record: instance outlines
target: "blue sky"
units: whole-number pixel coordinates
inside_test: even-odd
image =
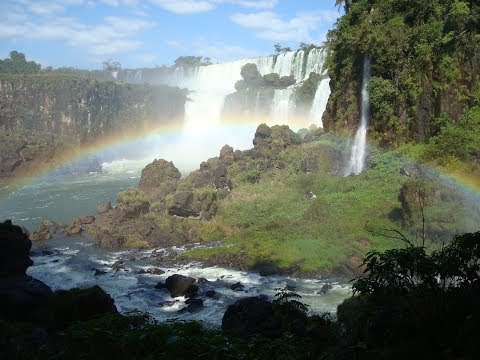
[[[149,67],[157,65],[171,65],[178,56],[185,55],[208,56],[219,62],[235,59],[270,54],[276,42],[296,48],[300,42],[322,44],[327,31],[332,27],[339,15],[334,0],[104,0],[97,1],[80,0],[0,0],[0,58],[6,58],[12,49],[26,53],[27,59],[32,59],[46,66],[69,66],[93,69],[100,68],[103,61],[107,59],[117,60],[125,67]]]

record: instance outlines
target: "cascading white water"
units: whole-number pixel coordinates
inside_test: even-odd
[[[367,143],[367,131],[370,112],[370,100],[368,90],[367,88],[368,82],[371,76],[371,60],[369,56],[365,56],[364,60],[362,85],[361,94],[361,111],[360,126],[356,134],[351,150],[350,159],[346,171],[346,176],[353,174],[358,175],[364,170],[365,162]]]
[[[327,104],[330,94],[330,79],[326,78],[321,81],[318,86],[312,106],[310,112],[309,119],[311,123],[323,128],[322,116],[326,108]]]
[[[290,115],[294,110],[293,94],[294,90],[293,87],[285,89],[275,90],[274,96],[271,107],[270,121],[275,124],[280,124],[289,125],[289,121]]]
[[[262,75],[274,72],[282,76],[288,76],[293,75],[297,83],[304,80],[304,73],[316,72],[322,75],[325,71],[324,64],[326,51],[321,48],[311,50],[307,56],[304,51],[288,52],[279,55],[246,59],[190,69],[178,68],[167,77],[166,84],[190,89],[190,93],[185,112],[185,128],[199,130],[208,126],[213,126],[220,124],[222,108],[224,103],[225,97],[235,91],[234,86],[236,82],[241,79],[241,67],[248,63],[254,63]],[[271,111],[270,121],[274,123],[288,124],[294,107],[293,95],[293,88],[275,90]],[[325,108],[324,103],[329,96],[330,92],[328,84],[322,83],[315,97],[311,118],[318,124]]]

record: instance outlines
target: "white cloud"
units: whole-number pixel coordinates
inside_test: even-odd
[[[246,28],[254,31],[256,36],[263,39],[275,41],[300,41],[311,42],[316,40],[313,34],[318,31],[323,24],[335,21],[338,17],[338,13],[331,11],[323,11],[304,13],[299,13],[289,20],[285,20],[277,13],[269,11],[253,13],[248,14],[238,13],[231,16],[232,21]]]
[[[278,0],[151,0],[152,3],[166,10],[176,14],[189,14],[207,12],[213,10],[218,6],[224,4],[232,4],[250,8],[261,9],[272,9],[278,4]]]
[[[94,25],[86,25],[78,22],[75,18],[57,16],[56,17],[47,19],[37,18],[34,21],[29,18],[21,23],[17,22],[13,22],[7,18],[0,18],[0,38],[20,38],[40,40],[61,41],[78,50],[83,51],[96,56],[112,56],[116,54],[129,52],[137,49],[143,44],[132,37],[137,34],[154,26],[154,23],[141,19],[110,16],[106,17],[101,23]]]
[[[170,12],[178,14],[190,14],[194,13],[207,12],[215,8],[215,4],[211,1],[182,0],[152,0],[153,3]]]
[[[193,45],[193,49],[195,53],[199,56],[204,56],[209,57],[215,62],[222,62],[239,59],[252,57],[258,54],[250,50],[240,46],[226,44],[218,41],[212,42],[205,38],[201,37],[194,41]]]

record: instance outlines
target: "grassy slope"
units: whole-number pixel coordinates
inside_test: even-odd
[[[287,149],[281,156],[288,165],[283,169],[271,169],[255,184],[244,182],[241,173],[234,175],[234,189],[229,197],[222,201],[214,221],[204,224],[200,232],[205,240],[218,240],[225,237],[225,245],[212,249],[198,249],[190,252],[187,256],[197,259],[206,259],[228,253],[246,257],[248,265],[252,266],[258,262],[270,262],[282,268],[295,268],[305,272],[329,272],[337,269],[344,264],[356,265],[365,252],[373,248],[381,250],[400,245],[398,241],[373,234],[364,227],[368,221],[369,228],[401,228],[400,222],[391,216],[400,206],[398,196],[403,183],[407,180],[399,171],[405,161],[401,151],[372,154],[371,167],[359,176],[341,177],[327,175],[323,172],[304,174],[295,170],[307,147],[335,146],[321,141]],[[464,224],[453,216],[457,204],[443,203],[426,209],[427,220],[432,227],[441,226],[445,231],[460,232]],[[304,193],[311,191],[318,197],[314,200],[304,199]],[[411,237],[416,236],[403,229]]]

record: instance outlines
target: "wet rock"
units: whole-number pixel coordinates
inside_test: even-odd
[[[30,236],[30,240],[35,241],[41,241],[48,240],[52,238],[52,234],[45,224],[43,222],[36,228],[38,229],[34,230]]]
[[[266,296],[262,296],[245,298],[237,301],[228,307],[222,319],[222,330],[240,337],[248,338],[258,334],[271,337],[278,335],[280,327],[280,325],[273,312],[272,303],[267,300]]]
[[[120,248],[127,242],[124,236],[113,234],[107,229],[97,229],[95,233],[92,237],[92,241],[94,245],[99,247],[106,248]]]
[[[96,269],[95,270],[94,276],[96,276],[94,277],[101,276],[107,274],[107,272],[102,270]]]
[[[96,212],[99,214],[103,214],[108,213],[111,209],[112,211],[112,206],[110,201],[106,202],[103,202],[96,207]]]
[[[214,298],[216,295],[217,294],[215,290],[211,289],[210,289],[208,290],[207,290],[205,294],[206,296],[206,297],[210,298]]]
[[[178,301],[179,303],[179,300],[175,300],[171,301],[164,301],[159,303],[159,306],[164,307],[170,307],[174,306]]]
[[[80,219],[80,224],[85,225],[91,224],[95,221],[95,217],[91,215],[87,215],[81,218]]]
[[[209,282],[206,278],[202,277],[201,277],[197,279],[197,283],[200,284],[204,284]]]
[[[179,314],[187,313],[194,313],[199,311],[203,308],[204,304],[204,300],[197,298],[190,298],[185,301],[185,302],[188,306],[178,311]]]
[[[162,282],[158,282],[155,286],[156,289],[160,290],[167,289],[166,284]]]
[[[116,271],[119,271],[120,269],[124,269],[124,262],[122,260],[118,260],[114,262],[111,267],[113,269]]]
[[[236,291],[243,291],[245,287],[244,285],[239,282],[236,283],[231,285],[230,288],[231,290]]]
[[[196,282],[195,278],[185,276],[177,274],[174,274],[166,279],[165,284],[166,287],[169,291],[172,297],[176,297],[183,296],[187,298],[195,296],[198,292],[198,286],[194,283]]]
[[[331,284],[327,283],[322,286],[322,287],[318,292],[317,290],[317,294],[322,295],[324,295],[328,293],[333,287]]]
[[[260,276],[266,277],[275,275],[278,273],[277,269],[274,265],[267,263],[259,263],[261,264],[257,264],[254,268],[255,271],[258,271]]]
[[[150,268],[148,269],[141,269],[139,272],[139,274],[148,274],[157,275],[161,275],[165,273],[166,272],[158,268]]]

